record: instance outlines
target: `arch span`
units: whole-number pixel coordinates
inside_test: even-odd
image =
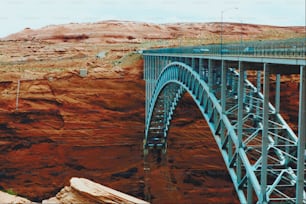
[[[274,119],[269,130],[269,144],[268,149],[270,166],[276,167],[269,169],[268,175],[270,184],[265,196],[262,196],[263,191],[262,184],[260,180],[262,165],[261,148],[261,138],[263,134],[263,111],[259,110],[263,105],[263,96],[256,87],[246,80],[242,88],[245,96],[243,100],[239,100],[243,105],[243,109],[239,114],[238,105],[239,91],[238,82],[239,74],[232,69],[228,69],[226,77],[221,80],[225,80],[227,92],[225,93],[226,99],[222,101],[220,96],[221,88],[220,82],[216,79],[217,88],[211,88],[199,73],[190,66],[181,62],[172,62],[163,68],[155,82],[155,87],[149,102],[146,120],[144,147],[145,151],[151,148],[159,147],[165,150],[167,147],[167,135],[173,113],[184,91],[186,91],[190,94],[197,105],[208,124],[222,155],[232,180],[241,203],[252,203],[256,201],[263,203],[270,200],[279,199],[285,195],[279,188],[285,186],[295,188],[296,173],[291,169],[296,165],[296,146],[297,138],[292,131],[284,121],[279,114],[274,114],[276,109],[269,103],[268,111],[272,113],[268,117]],[[285,142],[293,145],[284,146]],[[278,138],[278,134],[286,135]],[[253,193],[257,197],[253,199]],[[242,127],[239,131],[238,125]]]
[[[214,95],[209,94],[209,89],[207,85],[204,81],[200,79],[198,74],[189,66],[183,63],[177,62],[173,62],[165,67],[162,71],[158,79],[150,102],[148,114],[146,122],[145,137],[148,146],[151,139],[156,138],[156,137],[166,139],[169,126],[172,118],[173,112],[175,109],[179,100],[184,92],[187,91],[191,95],[198,107],[201,111],[204,117],[209,117],[204,113],[203,105],[210,101],[217,106],[214,108],[221,111],[221,107],[217,101],[218,101]],[[158,127],[162,128],[163,131],[158,132],[159,134],[152,130],[156,130],[156,123]],[[216,129],[210,125],[211,130]],[[167,126],[163,126],[164,123]],[[206,120],[209,118],[205,118]]]

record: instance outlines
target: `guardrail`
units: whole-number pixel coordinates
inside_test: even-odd
[[[306,37],[304,38],[298,38],[282,40],[267,41],[263,40],[264,41],[245,42],[226,44],[215,44],[200,46],[179,47],[175,48],[165,48],[150,50],[146,50],[142,53],[174,53],[195,54],[218,55],[240,55],[269,57],[273,56],[278,57],[302,58],[306,58]]]

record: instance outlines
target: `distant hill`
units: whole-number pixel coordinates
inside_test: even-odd
[[[168,40],[182,38],[190,38],[213,39],[220,35],[220,29],[221,27],[219,22],[205,23],[184,23],[162,24],[157,24],[140,22],[122,21],[109,20],[95,23],[89,23],[77,24],[75,23],[59,25],[52,25],[37,29],[33,29],[27,28],[17,33],[7,36],[1,40],[34,40],[61,41],[74,41],[119,43],[126,42],[133,43],[138,43],[145,40],[151,40],[166,39]],[[223,35],[229,39],[236,40],[242,38],[246,40],[251,39],[270,39],[291,38],[305,35],[305,27],[284,27],[264,25],[245,24],[235,23],[223,23]]]

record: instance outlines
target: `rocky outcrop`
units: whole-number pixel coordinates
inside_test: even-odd
[[[0,191],[0,203],[3,204],[34,204],[34,203],[24,198],[14,195],[13,195]]]
[[[149,204],[145,201],[107,187],[99,184],[87,179],[83,178],[70,178],[70,185],[63,188],[56,196],[42,201],[41,204],[63,204],[82,203],[87,204],[106,203],[104,204],[110,203],[114,204],[118,203],[133,204]],[[15,195],[11,195],[7,193],[0,191],[0,204],[36,204],[29,200]]]
[[[71,178],[69,187],[64,187],[56,196],[51,198],[47,200],[42,201],[42,204],[60,204],[83,203],[90,204],[101,203],[111,203],[115,204],[115,203],[138,204],[148,204],[148,202],[139,199],[123,193],[107,187],[94,182],[84,178]]]

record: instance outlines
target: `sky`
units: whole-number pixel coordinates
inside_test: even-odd
[[[125,20],[156,23],[191,22],[220,22],[223,15],[223,22],[232,22],[288,26],[306,26],[306,18],[305,14],[306,6],[305,0],[0,0],[0,38],[27,28],[35,29],[49,25],[73,23],[96,22],[106,20]]]

